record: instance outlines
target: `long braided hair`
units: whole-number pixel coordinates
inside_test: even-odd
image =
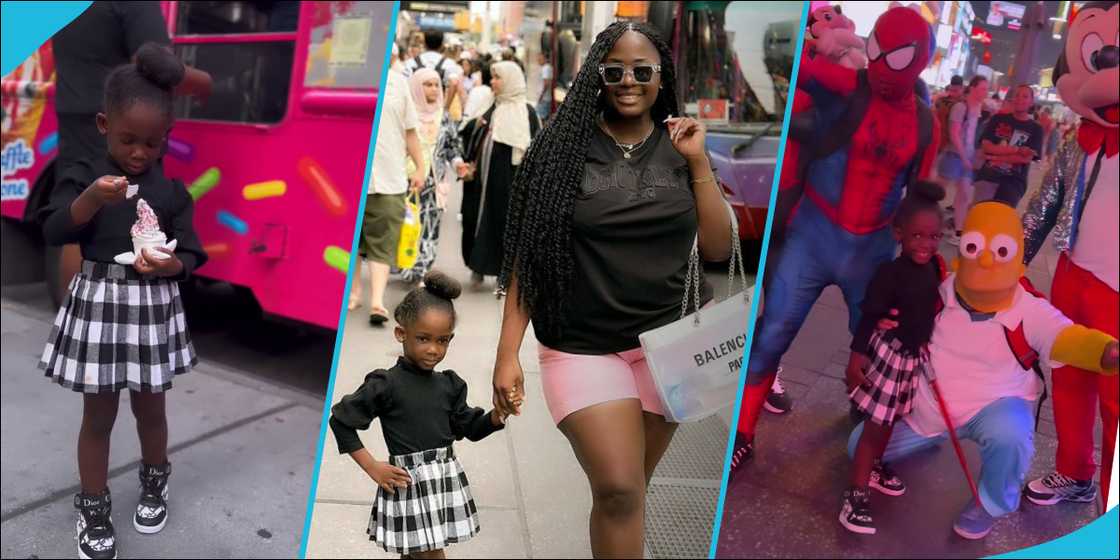
[[[504,239],[504,260],[499,284],[509,287],[511,277],[516,276],[520,304],[534,316],[534,327],[542,332],[558,334],[563,327],[562,318],[572,284],[574,261],[571,239],[571,223],[575,197],[584,177],[587,150],[597,126],[599,116],[607,107],[598,67],[620,37],[627,31],[639,32],[651,41],[659,53],[661,88],[650,113],[655,126],[664,127],[663,121],[668,117],[681,114],[676,92],[676,75],[670,48],[654,28],[644,23],[615,22],[598,34],[556,115],[533,141],[518,170],[513,183]]]

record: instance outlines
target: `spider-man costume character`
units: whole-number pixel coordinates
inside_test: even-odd
[[[893,7],[880,16],[867,40],[868,69],[853,71],[819,56],[802,58],[797,88],[810,96],[812,107],[802,114],[812,118],[812,126],[791,122],[791,134],[811,130],[802,140],[796,170],[784,168],[775,212],[770,259],[766,271],[763,310],[755,328],[733,462],[736,468],[750,448],[740,444],[753,440],[755,424],[781,358],[799,330],[811,308],[825,287],[835,284],[842,290],[849,312],[849,331],[857,327],[865,289],[878,265],[893,258],[896,245],[888,226],[908,182],[927,176],[936,152],[938,127],[920,93],[925,91],[919,75],[929,62],[933,38],[927,22],[913,9]],[[796,173],[792,181],[785,180],[786,173]]]

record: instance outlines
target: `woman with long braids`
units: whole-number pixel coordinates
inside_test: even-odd
[[[492,64],[490,70],[490,85],[494,95],[494,104],[482,115],[467,123],[461,132],[465,149],[465,163],[459,165],[458,171],[464,179],[463,231],[464,247],[464,259],[472,272],[472,286],[481,286],[485,276],[498,276],[503,262],[503,239],[505,234],[507,210],[510,198],[510,187],[532,139],[541,127],[534,106],[528,104],[524,74],[515,62],[502,61]]]
[[[670,50],[654,29],[642,23],[617,22],[598,35],[562,106],[528,151],[514,184],[506,232],[506,251],[500,284],[508,289],[494,375],[494,404],[502,412],[517,414],[524,390],[519,348],[530,320],[540,344],[539,369],[547,406],[559,429],[568,439],[589,480],[594,502],[590,515],[591,550],[596,557],[642,557],[645,492],[650,478],[673,436],[675,425],[666,421],[638,339],[640,333],[676,321],[680,313],[690,252],[695,241],[706,260],[724,260],[730,253],[731,227],[727,210],[705,150],[705,127],[693,119],[681,117]],[[711,300],[711,288],[705,284],[702,304]]]

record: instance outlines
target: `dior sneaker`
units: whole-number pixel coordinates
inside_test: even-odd
[[[870,473],[869,486],[881,493],[890,496],[900,496],[904,494],[906,490],[906,486],[888,465],[880,460],[877,460]]]
[[[1032,502],[1039,505],[1054,505],[1061,501],[1084,503],[1093,502],[1097,496],[1096,485],[1091,481],[1079,481],[1061,474],[1055,471],[1043,477],[1033,480],[1027,484],[1025,492],[1027,498]]]
[[[843,493],[839,522],[847,529],[853,533],[872,535],[877,531],[871,514],[870,501],[870,490],[866,488],[851,487]]]
[[[773,383],[769,392],[763,404],[765,410],[774,414],[784,414],[792,411],[792,399],[786,392],[779,377],[783,368],[779,367]]]
[[[109,490],[96,494],[76,494],[74,502],[75,507],[78,511],[76,529],[78,544],[78,556],[82,559],[113,559],[117,557],[117,548],[115,544],[115,534],[111,519],[111,500]]]
[[[169,462],[162,465],[152,465],[142,464],[139,471],[140,487],[140,497],[133,520],[134,527],[138,532],[146,534],[156,533],[163,529],[167,520],[168,480],[171,470]]]

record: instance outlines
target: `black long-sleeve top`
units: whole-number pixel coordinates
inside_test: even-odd
[[[374,418],[379,418],[389,453],[399,455],[445,447],[464,437],[476,442],[505,427],[494,425],[487,410],[467,405],[467,384],[452,369],[439,372],[422,369],[401,357],[395,366],[387,370],[376,370],[368,374],[360,387],[333,406],[329,424],[337,442],[340,454],[350,453],[364,447],[356,431],[368,429]]]
[[[888,316],[891,309],[897,309],[899,326],[887,332],[885,337],[897,339],[905,350],[915,353],[930,340],[937,311],[941,278],[940,266],[936,257],[923,266],[904,256],[899,256],[895,260],[881,264],[868,286],[861,306],[862,314],[860,323],[854,335],[850,348],[853,352],[868,353],[870,339],[880,319]]]
[[[117,254],[133,251],[130,227],[137,221],[137,201],[142,198],[151,206],[168,241],[177,239],[176,256],[183,262],[183,272],[173,280],[183,280],[208,259],[193,227],[193,199],[181,181],[169,179],[163,175],[161,165],[155,164],[141,176],[129,176],[107,156],[93,160],[80,160],[64,169],[51,194],[49,204],[40,211],[38,217],[43,226],[45,241],[53,245],[79,242],[83,258],[91,261],[112,263]],[[97,179],[105,175],[126,177],[129,183],[139,185],[138,194],[130,199],[104,205],[85,225],[77,226],[73,223],[70,206],[79,195]]]

